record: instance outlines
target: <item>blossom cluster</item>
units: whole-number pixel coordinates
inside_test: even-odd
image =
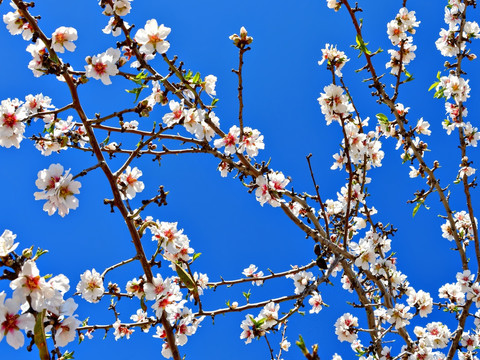
[[[17,350],[24,345],[25,339],[22,330],[26,333],[34,330],[35,320],[36,315],[43,312],[46,326],[41,330],[52,335],[57,347],[64,347],[76,338],[76,329],[81,323],[74,314],[78,306],[71,297],[65,300],[64,296],[70,287],[68,278],[62,274],[53,277],[41,276],[36,263],[36,255],[32,260],[32,254],[25,253],[20,257],[13,252],[19,244],[13,242],[17,236],[9,230],[5,230],[0,237],[0,255],[3,265],[14,266],[15,261],[20,267],[19,271],[10,283],[10,288],[13,292],[12,298],[6,298],[7,294],[5,291],[0,292],[0,342],[5,337],[8,344]]]
[[[474,235],[472,222],[469,214],[465,211],[455,212],[454,216],[455,231],[454,230],[451,225],[449,221],[447,221],[441,225],[442,233],[442,237],[450,241],[454,240],[455,238],[454,234],[456,234],[461,241],[467,246],[469,242],[474,240]],[[475,224],[477,224],[477,220],[475,217]]]
[[[413,38],[406,33],[415,34],[415,28],[419,26],[420,22],[416,21],[415,12],[411,11],[404,7],[400,9],[394,20],[390,21],[387,25],[387,33],[392,45],[399,47],[399,50],[387,50],[391,57],[390,61],[386,64],[386,68],[391,68],[391,74],[398,76],[400,73],[405,71],[405,65],[415,58],[415,53],[413,52],[417,49],[417,45],[413,45]]]
[[[190,247],[190,241],[187,235],[183,234],[183,229],[179,230],[177,228],[177,223],[167,222],[162,222],[158,221],[149,223],[153,224],[148,227],[152,234],[152,241],[157,241],[159,246],[163,248],[165,257],[172,262],[187,262],[191,260],[191,256],[190,255],[194,253],[194,249]]]
[[[267,203],[274,207],[279,207],[285,200],[281,199],[281,195],[284,191],[290,180],[283,175],[283,173],[270,171],[268,174],[261,175],[256,178],[256,184],[257,188],[255,192],[255,196],[262,206]]]
[[[342,77],[342,73],[341,70],[349,59],[343,51],[339,51],[335,45],[326,44],[324,49],[322,49],[322,60],[318,61],[318,64],[321,65],[327,60],[327,68],[333,70],[338,77]]]
[[[440,37],[435,43],[437,48],[443,56],[450,57],[456,56],[465,50],[467,41],[471,41],[471,39],[480,38],[480,28],[477,22],[465,21],[463,28],[462,36],[460,36],[460,27],[462,19],[462,14],[465,12],[466,8],[465,4],[459,0],[449,0],[449,4],[445,8],[445,15],[444,19],[446,24],[448,25],[448,29],[441,29],[440,33]],[[476,57],[475,54],[467,53],[467,57],[472,60]]]
[[[240,336],[240,339],[245,339],[245,343],[248,344],[255,338],[258,338],[263,336],[276,326],[277,326],[278,322],[278,313],[280,305],[273,302],[269,302],[261,311],[258,316],[254,318],[251,314],[246,315],[245,320],[243,320],[240,326],[243,331]]]

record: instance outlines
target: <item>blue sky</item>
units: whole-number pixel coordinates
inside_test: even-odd
[[[266,146],[259,158],[266,161],[271,158],[271,168],[290,176],[296,192],[314,192],[305,158],[310,152],[322,199],[333,198],[344,184],[345,174],[329,170],[342,138],[336,125],[327,127],[316,98],[331,81],[331,74],[317,64],[325,43],[336,44],[351,59],[342,72],[363,118],[370,117],[372,127],[377,113],[389,111],[376,103],[363,79],[367,73],[354,73],[365,64],[349,46],[355,42],[353,28],[345,11],[334,12],[321,0],[267,2],[247,0],[240,2],[213,1],[151,2],[135,0],[132,12],[124,18],[141,29],[151,17],[171,28],[169,56],[178,55],[187,69],[217,76],[218,114],[223,130],[237,122],[237,76],[230,71],[238,66],[238,54],[228,37],[244,25],[254,40],[251,51],[245,53],[244,80],[245,124],[262,131]],[[188,155],[163,159],[160,166],[145,157],[135,163],[144,173],[143,180],[147,189],[134,202],[154,194],[159,184],[169,191],[168,206],[146,211],[160,221],[177,221],[191,240],[191,246],[203,255],[195,262],[195,270],[207,274],[212,281],[239,278],[243,269],[253,263],[266,273],[268,268],[276,272],[289,269],[291,265],[304,265],[313,259],[313,242],[292,224],[281,210],[260,205],[236,178],[221,178],[216,168],[218,161],[206,155]],[[70,150],[44,158],[28,139],[23,141],[20,150],[0,148],[0,185],[2,196],[0,230],[9,229],[16,233],[21,249],[33,245],[51,250],[38,263],[42,275],[63,273],[71,279],[71,296],[82,272],[93,267],[99,271],[135,254],[127,230],[118,213],[111,214],[102,201],[110,196],[107,181],[99,170],[81,179],[80,207],[64,218],[42,212],[43,203],[34,200],[36,173],[56,162],[75,173],[94,164],[92,156]],[[372,170],[369,203],[378,209],[377,219],[399,229],[392,242],[402,270],[415,288],[429,291],[436,298],[439,286],[452,281],[461,264],[449,242],[441,237],[438,196],[429,197],[429,212],[423,208],[412,218],[413,206],[405,203],[424,184],[422,179],[409,180],[407,164],[403,165],[393,139],[382,144],[386,155],[381,168]],[[432,151],[425,156],[429,164],[438,159],[442,167],[439,171],[444,186],[454,181],[460,156],[455,136],[448,137],[441,127],[445,104],[426,91],[447,59],[441,57],[434,44],[443,23],[443,2],[426,0],[407,4],[421,22],[413,41],[418,46],[417,57],[408,69],[416,80],[404,86],[399,101],[410,107],[412,123],[421,117],[430,122],[433,135],[427,140]],[[100,32],[108,20],[94,1],[68,5],[59,0],[36,4],[33,13],[42,16],[39,24],[48,35],[60,26],[74,26],[78,31],[77,51],[61,56],[77,70],[83,70],[86,56],[100,53],[114,46],[117,39]],[[283,359],[302,359],[302,354],[294,344],[300,333],[308,344],[319,343],[321,357],[328,359],[336,352],[351,358],[349,344],[337,342],[333,326],[337,318],[351,309],[345,302],[355,300],[342,289],[338,277],[332,286],[321,286],[324,301],[331,306],[317,315],[292,317],[286,334],[292,346]],[[189,358],[267,359],[270,354],[263,340],[246,346],[239,338],[241,321],[246,314],[229,314],[215,318],[215,326],[209,318],[180,351]],[[3,70],[0,100],[40,93],[50,96],[58,108],[69,103],[66,86],[51,77],[34,78],[27,68],[31,56],[24,50],[28,44],[19,37],[13,38],[2,25],[0,35],[4,50],[0,65]],[[79,346],[74,343],[67,349],[75,351],[77,359],[114,356],[119,359],[160,356],[161,342],[137,330],[130,341],[122,339],[116,342],[111,334],[103,342],[101,333]],[[104,114],[133,105],[133,96],[124,92],[133,85],[119,78],[108,88],[93,79],[79,91],[84,107],[90,118],[97,112]],[[372,50],[391,48],[386,33],[386,23],[395,17],[402,1],[365,1],[359,5],[364,9],[364,39]],[[294,288],[291,280],[278,279],[261,287],[246,285],[206,292],[204,308],[211,309],[224,306],[226,300],[243,302],[242,291],[252,290],[251,302],[293,293]],[[108,299],[94,306],[76,298],[80,320],[90,316],[90,323],[113,323],[113,314],[106,311]],[[475,62],[464,65],[472,86],[471,99],[467,103],[470,122],[478,116],[478,66]],[[131,264],[108,278],[124,288],[126,281],[141,274],[139,264]],[[0,350],[20,360],[36,358],[36,354],[13,350],[3,341]],[[452,184],[452,208],[464,210],[464,198],[459,187]],[[140,119],[140,129],[150,129],[152,120],[159,122],[166,110],[157,107],[149,119]],[[139,304],[121,307],[121,319],[127,322]],[[374,58],[377,71],[381,73],[388,58],[386,52]],[[469,148],[470,159],[479,162],[478,149]],[[158,60],[153,63],[161,73],[166,73],[166,66]],[[28,135],[40,132],[42,128],[37,124],[28,129]],[[153,245],[147,237],[143,243],[148,252],[154,250]],[[2,15],[11,9],[5,0],[0,9]],[[278,348],[279,336],[275,335],[269,339]],[[111,167],[119,166],[122,159],[113,159]],[[279,311],[288,311],[287,304],[282,304]],[[165,266],[161,271],[167,276],[171,274]],[[474,193],[473,204],[478,203],[478,194]],[[473,43],[473,52],[478,51],[478,44]],[[0,291],[8,286],[2,282]]]

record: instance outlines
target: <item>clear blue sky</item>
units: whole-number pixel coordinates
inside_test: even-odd
[[[327,127],[316,98],[331,81],[331,74],[317,64],[325,43],[337,44],[351,59],[342,72],[363,118],[370,116],[372,126],[376,113],[389,111],[376,103],[363,79],[368,74],[352,72],[365,64],[349,46],[355,42],[353,27],[344,11],[332,12],[323,0],[283,1],[206,1],[156,2],[137,0],[132,2],[133,10],[124,19],[141,29],[151,17],[171,28],[169,56],[178,55],[187,69],[217,76],[218,115],[224,130],[235,124],[238,112],[236,75],[230,71],[238,66],[238,54],[228,37],[244,25],[254,40],[251,51],[245,54],[244,96],[246,125],[259,129],[265,137],[266,148],[258,157],[264,161],[272,158],[270,167],[292,177],[292,184],[297,192],[314,192],[305,157],[312,152],[312,163],[323,199],[334,198],[344,183],[345,173],[329,171],[342,137],[337,126]],[[149,209],[149,214],[162,221],[177,221],[191,240],[191,246],[203,255],[195,262],[195,271],[207,273],[211,281],[239,278],[243,269],[253,262],[262,270],[285,271],[292,265],[304,265],[313,259],[313,242],[294,226],[280,209],[259,206],[253,194],[249,194],[237,179],[221,178],[216,168],[218,162],[206,154],[162,159],[161,168],[146,157],[137,162],[147,189],[134,202],[154,194],[158,185],[164,185],[169,194],[167,207]],[[16,233],[21,249],[33,245],[50,250],[38,263],[42,275],[65,273],[71,280],[72,294],[82,272],[92,268],[101,271],[112,264],[135,255],[128,233],[117,213],[111,214],[102,199],[110,197],[107,181],[99,170],[81,179],[80,207],[64,218],[49,216],[42,209],[43,203],[34,199],[36,173],[55,162],[76,173],[94,164],[92,156],[70,150],[44,158],[28,139],[23,141],[20,150],[0,148],[0,186],[3,190],[0,221],[0,232],[7,228]],[[399,267],[415,288],[427,291],[437,300],[438,288],[446,282],[454,282],[460,263],[449,242],[441,237],[438,196],[429,197],[429,212],[422,208],[412,220],[413,206],[405,203],[424,184],[422,179],[410,180],[408,165],[401,165],[400,152],[394,150],[395,142],[390,139],[382,145],[386,155],[381,168],[372,170],[369,203],[379,210],[378,220],[399,228],[392,244],[399,260]],[[413,41],[418,46],[417,57],[407,70],[417,79],[403,87],[400,101],[411,108],[410,119],[414,122],[421,117],[430,122],[433,135],[427,139],[432,151],[425,156],[430,165],[435,158],[440,160],[442,184],[446,185],[454,180],[460,156],[455,137],[448,137],[442,129],[445,105],[426,91],[447,59],[441,57],[434,45],[443,22],[444,1],[426,0],[407,4],[421,22]],[[74,26],[78,31],[77,51],[61,56],[77,70],[83,70],[86,56],[100,53],[115,45],[117,39],[100,31],[108,21],[94,1],[70,3],[53,0],[35,5],[32,13],[43,16],[38,23],[48,35],[60,26]],[[355,300],[343,290],[337,277],[334,287],[321,287],[324,301],[331,306],[317,315],[292,317],[286,336],[293,345],[283,359],[299,359],[303,357],[294,343],[301,333],[308,345],[319,342],[321,358],[328,359],[336,352],[349,358],[353,355],[348,344],[337,342],[333,325],[338,317],[351,309],[345,302]],[[270,355],[263,340],[246,346],[240,339],[240,323],[246,314],[230,314],[215,318],[215,326],[209,318],[180,351],[190,359],[266,359]],[[3,48],[0,99],[11,98],[40,93],[50,96],[57,108],[70,103],[65,85],[50,77],[34,78],[27,68],[31,56],[24,51],[28,44],[19,37],[12,37],[1,25],[0,38]],[[114,357],[118,359],[160,357],[161,341],[137,330],[130,341],[123,339],[115,342],[111,333],[104,342],[100,332],[79,347],[75,342],[66,349],[75,350],[77,359]],[[133,96],[123,90],[133,86],[122,79],[115,80],[109,88],[94,80],[81,87],[80,93],[84,108],[91,118],[96,111],[104,114],[133,105]],[[386,23],[396,15],[403,1],[362,1],[365,39],[372,50],[391,48],[386,33]],[[293,293],[292,280],[275,280],[260,288],[249,285],[205,292],[205,309],[223,307],[226,300],[243,302],[242,291],[252,290],[251,302]],[[79,319],[90,317],[90,323],[113,323],[113,314],[106,311],[108,300],[92,306],[77,298]],[[478,98],[479,63],[465,65],[472,85],[471,99],[467,104],[470,122],[478,117],[479,107],[473,99]],[[141,274],[139,265],[131,265],[107,278],[124,288],[126,281]],[[0,345],[1,353],[19,360],[34,359],[38,354],[12,350],[4,340]],[[150,129],[152,120],[160,121],[165,110],[158,108],[149,119],[140,119],[140,129]],[[453,186],[452,204],[456,210],[465,210],[459,186]],[[138,307],[134,305],[121,308],[121,320],[127,321]],[[374,58],[380,74],[388,58],[387,52]],[[478,149],[470,148],[470,158],[478,163]],[[28,135],[42,131],[38,124],[28,129]],[[165,75],[165,65],[158,60],[154,65]],[[2,14],[11,10],[5,0],[0,9]],[[278,350],[279,335],[269,338]],[[146,251],[153,251],[153,244],[145,239]],[[282,304],[279,311],[288,311],[287,304]],[[161,271],[167,276],[172,273],[165,267]],[[121,138],[112,136],[111,141],[122,142]],[[114,160],[111,167],[118,166],[122,161]],[[0,284],[0,291],[8,286],[5,282]],[[478,43],[472,47],[478,53]],[[475,193],[473,203],[479,200]]]

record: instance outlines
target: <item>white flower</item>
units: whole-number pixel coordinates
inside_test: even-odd
[[[4,304],[5,294],[2,290],[0,294],[0,342],[5,337],[8,344],[16,349],[18,349],[24,345],[24,336],[19,330],[32,331],[36,320],[31,313],[18,314],[21,304],[17,302],[18,298],[7,299]]]
[[[183,100],[179,103],[173,100],[172,99],[169,103],[169,107],[172,112],[170,113],[165,114],[162,119],[165,124],[170,127],[171,126],[180,122],[180,120],[186,116],[186,112],[184,108]]]
[[[119,36],[122,32],[122,27],[118,26],[118,22],[115,17],[111,17],[106,27],[102,29],[102,32],[106,34],[110,34],[110,33],[115,37]],[[123,22],[126,28],[130,26],[129,25],[126,21]]]
[[[341,69],[349,60],[343,51],[338,51],[336,47],[327,43],[325,47],[322,51],[322,60],[317,62],[320,65],[322,65],[326,59],[328,61],[328,65],[334,69],[337,76],[342,77]]]
[[[276,325],[278,318],[278,313],[280,305],[276,304],[272,301],[270,301],[261,311],[259,315],[259,317],[265,319],[264,323],[262,324],[262,328],[267,329],[275,325]]]
[[[93,269],[92,271],[88,270],[81,275],[81,281],[77,285],[76,289],[87,302],[95,303],[98,302],[103,295],[104,291],[103,280],[100,274]]]
[[[245,149],[249,157],[254,157],[258,155],[258,150],[266,148],[263,142],[264,135],[260,135],[260,132],[256,129],[252,129],[249,127],[244,127],[243,137],[241,141],[240,141],[238,150],[243,153]]]
[[[14,290],[14,297],[26,302],[28,295],[31,300],[30,302],[32,307],[35,311],[41,311],[45,306],[45,300],[54,296],[54,290],[49,286],[47,284],[43,276],[41,277],[35,262],[32,260],[28,260],[24,264],[17,278],[10,283],[11,290]]]
[[[136,33],[134,39],[141,45],[139,49],[141,53],[148,54],[153,54],[155,51],[160,54],[164,54],[168,50],[170,46],[169,42],[164,39],[171,33],[171,29],[162,25],[158,26],[156,19],[152,19],[147,21],[144,29],[139,29]]]
[[[85,76],[92,77],[97,80],[101,80],[103,84],[107,85],[111,84],[110,76],[116,75],[119,71],[115,63],[120,59],[120,50],[118,49],[109,48],[106,52],[97,55],[92,57],[89,64],[84,67],[86,71]]]
[[[215,88],[217,79],[217,77],[213,75],[208,75],[205,77],[205,81],[203,85],[202,86],[205,90],[205,91],[208,95],[215,96],[216,94]]]
[[[63,217],[68,214],[70,209],[76,209],[78,206],[78,199],[72,195],[79,193],[79,189],[81,185],[79,182],[72,180],[73,175],[69,174],[69,169],[63,176],[63,167],[59,164],[52,164],[49,168],[39,171],[38,178],[35,183],[42,192],[35,192],[34,195],[36,200],[47,200],[43,207],[44,211],[47,211],[50,216],[58,210],[59,215]]]
[[[53,50],[60,53],[64,53],[65,49],[72,52],[74,51],[76,47],[73,41],[77,40],[78,38],[77,32],[75,28],[62,26],[56,29],[52,36],[52,46]]]
[[[10,230],[5,230],[1,236],[0,237],[0,257],[4,257],[16,249],[19,243],[14,243],[14,241],[16,237],[15,233],[14,235]]]
[[[242,322],[240,326],[243,330],[240,336],[240,339],[246,339],[245,344],[247,344],[251,343],[252,339],[255,337],[253,329],[254,325],[252,319],[252,315],[248,314]]]
[[[350,343],[357,339],[357,335],[355,327],[358,327],[358,318],[353,316],[349,312],[338,318],[335,324],[335,333],[338,337],[341,342],[346,341]]]
[[[23,135],[25,131],[25,124],[21,121],[26,118],[26,113],[25,108],[14,104],[14,102],[6,100],[8,101],[2,101],[0,107],[0,146],[9,148],[13,146],[19,149],[20,143],[24,137]]]
[[[403,305],[405,304],[401,304],[397,303],[393,309],[389,309],[387,310],[388,322],[395,325],[395,328],[398,329],[403,327],[409,324],[409,319],[413,318],[413,314],[407,311],[411,308],[408,306]]]
[[[280,346],[283,351],[287,351],[288,353],[289,348],[291,345],[291,343],[285,339],[280,343]]]
[[[130,12],[131,8],[130,0],[115,0],[114,3],[113,10],[117,16],[124,16],[128,14]]]
[[[235,125],[230,128],[228,133],[221,139],[218,139],[214,141],[214,146],[217,148],[225,147],[224,151],[226,155],[234,154],[236,151],[236,145],[239,143],[240,129],[236,126]]]
[[[130,337],[130,336],[134,331],[134,329],[129,329],[128,327],[124,326],[121,325],[121,323],[120,319],[116,319],[118,320],[113,324],[113,328],[116,330],[114,332],[115,340],[117,340],[120,338],[126,337],[128,340]]]
[[[322,308],[323,302],[321,295],[315,291],[311,293],[313,294],[312,295],[309,300],[309,304],[313,307],[312,308],[309,312],[310,313],[318,313],[320,312]]]
[[[310,282],[314,280],[315,278],[313,275],[313,273],[304,271],[300,271],[300,272],[293,274],[286,275],[286,278],[289,278],[294,280],[295,290],[295,294],[300,294]]]
[[[81,321],[74,317],[70,316],[61,322],[58,326],[55,333],[55,341],[57,346],[63,347],[74,340],[76,335],[76,329],[81,325]]]
[[[120,174],[117,180],[118,187],[120,191],[123,200],[127,199],[131,200],[135,197],[136,193],[143,191],[144,187],[145,187],[143,182],[138,180],[139,177],[142,176],[142,172],[136,166],[132,169],[129,165],[124,173]]]

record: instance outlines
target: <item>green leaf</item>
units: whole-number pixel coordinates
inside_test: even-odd
[[[180,279],[189,290],[196,290],[196,286],[194,281],[185,269],[184,269],[180,266],[176,264],[175,263],[175,268],[178,275]]]
[[[81,324],[82,327],[87,325],[89,320],[89,317],[87,317]]]
[[[200,80],[200,74],[198,71],[193,78],[192,81],[195,84],[199,84]]]
[[[134,82],[138,85],[144,85],[143,82],[147,77],[148,76],[147,73],[144,73],[143,70],[133,78],[130,78],[130,80]]]
[[[413,211],[412,216],[412,217],[416,217],[415,216],[419,209],[422,205],[428,210],[431,208],[425,205],[423,200],[419,200],[416,205]]]
[[[371,55],[371,53],[367,48],[368,43],[365,43],[362,38],[359,34],[357,34],[356,39],[356,44],[357,44],[354,48],[360,51],[358,57],[361,57],[362,53],[367,53],[365,54]]]
[[[193,76],[193,72],[190,70],[189,69],[186,75],[184,75],[184,77],[186,80],[190,80]]]
[[[376,113],[376,117],[379,122],[385,124],[389,124],[388,117],[382,113],[378,113],[377,115]]]
[[[209,106],[214,107],[215,105],[219,100],[218,98],[214,98],[212,101],[211,105]]]
[[[309,352],[306,347],[303,337],[300,334],[299,336],[299,340],[296,341],[296,344],[300,349],[304,355],[309,354]]]
[[[194,253],[192,260],[192,263],[194,261],[199,257],[200,257],[202,253]]]
[[[247,304],[249,301],[249,299],[251,295],[250,289],[249,288],[248,292],[243,292],[243,296],[246,298]]]
[[[62,359],[66,360],[70,359],[74,359],[73,354],[74,354],[73,350],[72,352],[64,351],[66,352],[62,355]]]
[[[440,99],[444,97],[444,93],[445,89],[444,88],[440,88],[439,90],[435,92],[434,97],[435,98],[436,98]]]
[[[36,345],[39,350],[39,355],[41,360],[50,360],[50,356],[47,345],[44,326],[44,320],[46,309],[43,309],[43,311],[38,313],[36,317],[34,328],[34,341]]]
[[[140,87],[129,90],[126,90],[126,92],[135,94],[136,96],[134,102],[135,103],[137,102],[140,95],[140,94],[144,88],[148,88],[148,86],[146,85],[141,84],[141,86]]]
[[[417,203],[413,211],[412,216],[412,217],[416,217],[415,216],[419,209],[422,203],[423,202],[417,202]]]
[[[99,144],[101,147],[107,145],[109,141],[109,135]]]
[[[440,82],[438,81],[436,82],[435,82],[429,87],[428,91],[430,91],[435,88],[437,87],[437,86]]]

